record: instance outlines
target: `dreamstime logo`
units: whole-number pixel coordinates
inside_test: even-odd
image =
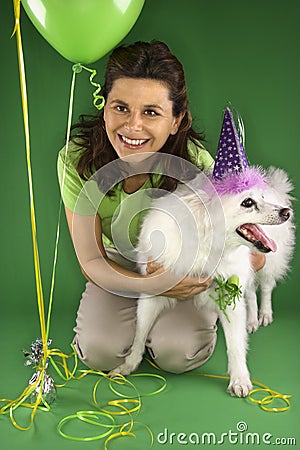
[[[102,217],[102,233],[113,243],[119,254],[131,262],[141,272],[145,273],[145,266],[149,260],[156,260],[166,268],[171,268],[176,275],[176,279],[167,277],[165,271],[153,277],[153,285],[157,284],[157,295],[170,289],[188,274],[192,274],[204,279],[213,273],[222,255],[225,239],[225,221],[222,205],[218,196],[214,196],[214,202],[207,201],[208,195],[204,189],[213,190],[211,183],[202,171],[189,162],[173,155],[157,153],[144,153],[116,159],[99,169],[84,185],[78,197],[73,217],[72,230],[74,246],[81,266],[88,276],[108,291],[128,297],[136,297],[142,286],[134,290],[132,277],[115,270],[113,265],[101,256],[99,248],[99,237],[95,231],[97,213]],[[161,176],[165,175],[179,181],[177,189],[171,193],[151,186],[127,195],[122,188],[122,183],[125,179],[141,174],[151,174],[158,184]],[[204,233],[199,232],[200,221],[205,221],[207,229]],[[141,226],[141,233],[138,243],[134,242],[134,234]],[[108,208],[113,208],[111,221],[105,215]],[[115,194],[107,199],[113,189]]]
[[[238,422],[236,427],[238,431],[242,432],[247,431],[248,427],[246,422],[242,421],[241,421],[239,422]]]
[[[248,424],[244,421],[239,421],[236,425],[236,429],[230,429],[225,432],[221,432],[218,434],[214,432],[204,432],[200,433],[194,432],[189,433],[179,432],[174,432],[166,428],[161,432],[157,434],[157,442],[162,445],[177,445],[189,445],[187,444],[196,445],[226,445],[251,446],[264,444],[269,445],[296,445],[296,438],[292,437],[276,437],[272,434],[268,432],[262,433],[252,432],[248,431]]]

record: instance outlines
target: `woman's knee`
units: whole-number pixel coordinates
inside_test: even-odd
[[[96,370],[107,371],[111,370],[123,363],[126,356],[130,353],[131,341],[125,342],[123,339],[118,341],[113,339],[92,339],[88,337],[81,336],[77,334],[74,338],[73,344],[81,361],[90,368]]]
[[[82,297],[77,314],[76,325],[74,329],[75,332],[74,345],[80,359],[90,368],[101,370],[110,370],[119,365],[124,361],[124,357],[128,354],[134,337],[136,316],[136,300],[133,299],[120,297],[105,291],[92,283],[88,282]]]
[[[212,329],[208,330],[203,330],[198,337],[196,342],[192,335],[187,339],[186,337],[179,341],[170,339],[167,340],[158,336],[157,338],[153,337],[152,338],[148,348],[151,355],[155,363],[162,369],[168,372],[175,373],[183,373],[194,369],[204,364],[213,354],[217,339],[216,326]]]

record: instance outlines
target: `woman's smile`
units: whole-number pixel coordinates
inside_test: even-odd
[[[120,134],[118,134],[119,137],[124,146],[130,149],[138,150],[142,148],[144,148],[145,144],[150,140],[148,139],[130,138]]]

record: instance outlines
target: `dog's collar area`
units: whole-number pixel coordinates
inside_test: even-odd
[[[267,253],[271,251],[274,252],[277,250],[277,246],[274,240],[270,239],[258,225],[254,224],[243,224],[236,229],[236,231],[241,237],[249,242],[262,253]]]

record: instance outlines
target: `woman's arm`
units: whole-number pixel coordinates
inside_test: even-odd
[[[197,279],[189,277],[180,280],[171,273],[160,267],[145,276],[132,271],[127,270],[108,258],[102,240],[102,229],[100,215],[90,216],[78,215],[65,207],[67,221],[75,250],[79,264],[84,275],[88,280],[109,291],[119,294],[135,297],[142,293],[153,295],[164,295],[184,299],[197,294],[207,288],[207,283]]]
[[[139,274],[123,268],[108,258],[102,240],[102,229],[100,215],[90,216],[78,215],[65,207],[66,216],[69,229],[78,261],[80,265],[82,272],[87,279],[104,288],[110,290],[124,290],[133,291],[137,289],[143,276]]]

